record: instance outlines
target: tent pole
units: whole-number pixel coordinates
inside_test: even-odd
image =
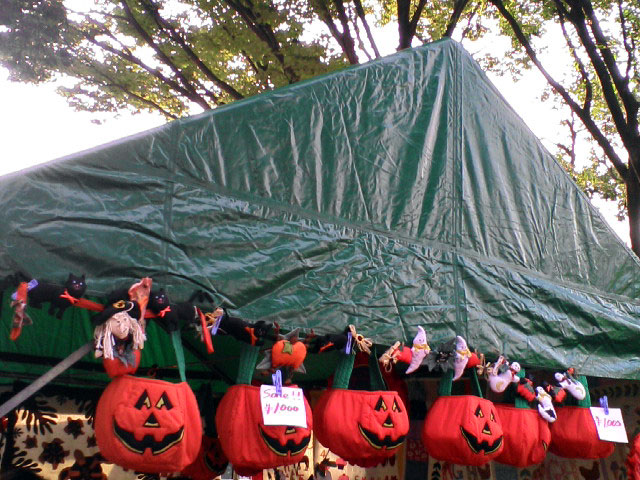
[[[4,416],[34,394],[59,375],[69,368],[87,354],[93,350],[95,341],[91,340],[75,351],[33,382],[10,399],[0,406],[0,418]]]

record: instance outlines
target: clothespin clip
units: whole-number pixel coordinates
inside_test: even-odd
[[[607,396],[604,396],[600,398],[599,401],[601,408],[603,408],[605,416],[609,414],[608,401],[608,400]]]
[[[27,284],[27,291],[29,291],[36,287],[39,283],[36,279],[31,279]],[[14,302],[15,301],[17,300],[17,291],[16,291],[11,294],[11,298]]]
[[[226,314],[223,309],[219,307],[212,313],[207,314],[208,316],[212,316],[214,319],[212,326],[210,328],[211,335],[214,336],[216,335],[219,328],[222,320],[226,315]],[[218,310],[222,310],[221,312]]]
[[[276,371],[272,376],[272,380],[273,384],[276,388],[276,395],[278,396],[282,396],[282,375],[280,370],[276,370]]]
[[[349,355],[351,352],[352,351],[353,337],[350,331],[347,334],[347,341],[345,349],[345,354]]]

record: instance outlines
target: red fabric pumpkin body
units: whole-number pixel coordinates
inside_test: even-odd
[[[409,422],[406,407],[396,391],[366,391],[342,389],[329,389],[323,393],[314,409],[314,417],[315,433],[319,441],[330,450],[352,464],[367,467],[376,465],[395,454],[407,435],[409,428]]]
[[[263,422],[259,387],[241,384],[230,387],[223,397],[216,411],[216,427],[223,451],[239,475],[250,476],[261,470],[293,464],[301,461],[311,438],[313,423],[312,413],[306,398],[304,399],[307,419],[307,428],[282,426],[265,426]]]
[[[109,377],[113,378],[124,375],[131,375],[135,373],[140,363],[140,350],[136,349],[137,350],[133,350],[134,361],[134,365],[125,365],[121,360],[117,358],[109,359],[103,358],[103,365],[106,372]]]
[[[429,410],[423,426],[422,439],[428,453],[436,459],[462,465],[481,466],[494,459],[501,453],[504,445],[503,431],[499,415],[494,405],[491,401],[472,395],[462,395],[458,396],[439,396]]]
[[[596,426],[589,408],[574,406],[556,407],[557,419],[551,426],[552,434],[552,441],[549,450],[558,456],[568,458],[594,459],[605,458],[613,453],[614,443],[600,440],[598,436]]]
[[[142,378],[125,375],[115,378],[107,387],[101,396],[97,406],[95,418],[95,434],[100,453],[109,461],[126,468],[148,473],[160,473],[179,472],[194,461],[199,451],[202,434],[202,426],[196,398],[187,383],[176,384],[153,379]]]
[[[497,462],[521,468],[542,463],[546,456],[548,448],[551,442],[551,434],[548,424],[539,414],[537,410],[518,408],[511,405],[496,404],[495,406],[500,418],[504,434],[504,446],[502,452],[495,458]]]
[[[192,464],[187,467],[182,471],[182,475],[189,477],[193,480],[212,480],[216,477],[221,475],[226,469],[228,464],[228,460],[223,452],[218,438],[203,436],[200,450],[196,459]]]

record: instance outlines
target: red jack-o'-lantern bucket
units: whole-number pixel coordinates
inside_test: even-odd
[[[552,439],[550,451],[558,456],[568,458],[593,459],[605,458],[612,454],[614,449],[614,443],[600,440],[597,431],[596,426],[590,411],[591,401],[586,376],[578,376],[577,380],[585,387],[586,394],[584,400],[576,401],[577,405],[569,405],[556,408],[557,420],[551,425]],[[571,402],[575,399],[568,395],[565,403]]]
[[[520,468],[542,463],[546,456],[548,448],[551,442],[551,433],[547,421],[542,418],[536,409],[530,408],[529,403],[516,392],[516,385],[512,383],[505,394],[514,396],[514,405],[506,404],[495,404],[502,424],[504,436],[504,446],[502,452],[494,459],[498,462]],[[520,378],[524,377],[525,372],[522,368],[518,374]]]
[[[216,411],[216,426],[223,451],[239,475],[250,476],[262,470],[288,465],[300,462],[311,439],[313,420],[311,409],[305,397],[304,402],[306,413],[307,427],[264,425],[260,397],[260,387],[250,385],[253,371],[259,351],[259,347],[248,345],[243,346],[241,357],[237,384],[230,387],[223,397]]]
[[[147,473],[166,473],[179,472],[194,461],[199,451],[202,435],[202,426],[197,401],[191,389],[184,379],[184,359],[181,348],[176,347],[182,382],[176,384],[160,380],[122,375],[112,380],[100,397],[96,410],[95,421],[95,434],[100,453],[109,461],[125,468]],[[180,340],[178,332],[173,333],[174,348]]]
[[[499,414],[492,401],[483,398],[475,370],[471,368],[472,382],[477,395],[451,395],[453,369],[445,372],[440,383],[439,396],[429,410],[423,425],[422,439],[428,454],[439,460],[462,465],[481,466],[496,458],[502,451],[504,443],[504,436]]]
[[[355,355],[340,353],[341,357],[334,377],[333,386],[322,394],[314,408],[314,431],[321,444],[350,463],[364,467],[372,467],[395,455],[408,433],[409,421],[406,407],[397,391],[387,391],[381,378],[377,360],[373,353],[370,367],[372,391],[354,390],[347,389],[353,366]]]

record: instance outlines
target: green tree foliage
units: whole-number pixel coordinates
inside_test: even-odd
[[[640,38],[640,4],[635,0],[3,0],[0,10],[0,65],[9,69],[12,81],[36,83],[63,78],[66,86],[59,90],[76,109],[92,111],[153,110],[171,119],[216,106],[380,56],[374,27],[396,25],[398,50],[446,36],[473,41],[489,33],[509,37],[512,47],[506,56],[495,54],[484,59],[485,67],[516,76],[525,68],[539,68],[550,86],[546,95],[569,107],[566,142],[558,145],[558,157],[587,194],[619,202],[621,215],[628,215],[633,250],[640,254],[640,136],[638,132],[638,104],[640,84],[637,49]],[[566,67],[560,77],[552,75],[545,62],[552,52],[563,57]],[[587,158],[579,158],[575,145],[582,134],[594,144]],[[562,40],[549,45],[549,33],[556,30]]]

